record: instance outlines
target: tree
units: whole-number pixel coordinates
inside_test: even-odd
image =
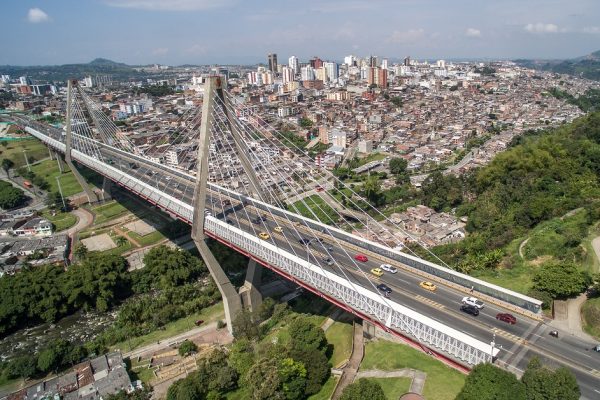
[[[63,199],[60,193],[58,192],[51,192],[47,194],[46,200],[46,204],[48,207],[64,211],[68,211],[65,208],[66,204],[66,200],[65,202],[65,206],[63,206]]]
[[[178,351],[179,355],[184,357],[192,353],[196,352],[198,348],[196,344],[193,342],[188,340],[184,340],[180,345]]]
[[[529,400],[576,400],[580,398],[580,389],[574,376],[571,371],[563,367],[553,371],[543,365],[536,356],[530,360],[521,380],[525,387],[526,399]]]
[[[57,366],[59,361],[55,349],[50,347],[43,350],[40,353],[37,360],[37,366],[40,371],[46,373],[52,371]]]
[[[177,381],[168,388],[166,399],[169,400],[204,400],[204,392],[198,383],[200,378],[200,377],[197,371],[192,373],[185,378]]]
[[[467,378],[461,391],[456,398],[456,400],[525,400],[525,387],[517,378],[514,374],[503,370],[491,364],[487,363],[475,366]]]
[[[309,128],[313,126],[313,121],[307,118],[301,118],[300,121],[300,126],[305,128]]]
[[[305,397],[306,378],[307,372],[304,364],[291,358],[285,358],[280,361],[278,368],[278,372],[280,377],[283,392],[287,400],[298,400]]]
[[[7,369],[10,377],[20,377],[25,379],[33,376],[36,372],[36,359],[28,355],[20,356],[13,359],[8,363]]]
[[[380,201],[384,198],[381,195],[381,185],[377,177],[373,176],[368,178],[365,182],[363,186],[363,190],[367,199],[375,206],[380,205]]]
[[[281,378],[278,371],[278,359],[274,358],[262,358],[252,366],[248,373],[246,380],[248,388],[251,388],[253,400],[283,400],[286,398],[281,386]]]
[[[212,352],[208,358],[201,359],[198,363],[198,374],[203,378],[199,383],[207,393],[213,392],[216,393],[224,393],[237,387],[238,375],[236,370],[229,364],[227,355],[222,349],[217,349]]]
[[[345,388],[339,400],[386,400],[386,397],[381,386],[377,382],[363,378],[360,378],[359,380],[351,384]]]
[[[319,350],[324,351],[327,347],[327,340],[324,331],[313,323],[307,317],[300,316],[292,321],[289,326],[289,331],[291,338],[291,345],[293,349],[302,350]]]
[[[2,158],[1,165],[2,169],[4,170],[7,176],[8,178],[9,176],[9,170],[14,167],[14,162],[10,159],[5,159],[7,158],[3,159]],[[3,142],[1,143],[6,143],[4,142]]]
[[[236,316],[232,323],[233,335],[238,338],[246,339],[251,340],[259,338],[260,334],[260,330],[257,321],[254,320],[252,313],[247,311],[243,310]]]
[[[80,242],[75,245],[73,249],[73,253],[76,257],[78,259],[84,259],[88,254],[88,248],[82,243]]]
[[[21,189],[14,187],[10,182],[0,181],[0,208],[7,209],[14,208],[22,204],[26,199],[24,193]]]
[[[396,96],[392,98],[391,99],[390,101],[397,107],[401,107],[403,103],[402,98],[400,96]]]
[[[306,369],[306,385],[304,393],[308,396],[319,392],[325,382],[330,375],[330,365],[326,355],[322,351],[311,349],[306,349],[302,350],[292,350],[289,355],[296,361],[302,362]]]
[[[254,346],[252,342],[247,339],[236,339],[232,346],[230,350],[229,359],[230,364],[237,372],[242,379],[246,376],[247,373],[251,368],[254,363]]]
[[[264,321],[270,318],[273,314],[274,309],[276,304],[275,300],[269,297],[265,299],[264,299],[258,310],[258,315],[261,321]]]
[[[543,264],[533,277],[533,289],[549,293],[553,299],[569,297],[583,292],[591,283],[591,276],[586,272],[581,270],[573,263],[567,263],[550,262]]]
[[[408,165],[408,163],[405,159],[397,157],[390,159],[389,165],[390,171],[390,172],[395,175],[401,174],[406,172],[406,169]]]

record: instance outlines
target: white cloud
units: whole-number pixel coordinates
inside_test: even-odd
[[[596,26],[591,26],[593,27],[587,27],[583,28],[583,32],[585,33],[592,34],[600,34],[600,27]]]
[[[28,12],[27,18],[30,23],[38,23],[45,22],[49,20],[49,16],[42,10],[38,8],[30,8]]]
[[[524,28],[527,31],[531,33],[555,33],[559,32],[559,29],[557,25],[549,23],[548,24],[540,23],[539,22],[534,24],[532,23],[527,24]]]
[[[169,51],[169,49],[167,48],[157,48],[151,51],[152,55],[159,56],[161,56],[166,55]]]
[[[388,40],[393,43],[408,43],[420,40],[425,36],[425,31],[422,29],[411,29],[407,31],[394,31]]]
[[[106,4],[110,6],[124,8],[158,11],[182,11],[203,10],[228,6],[234,3],[237,0],[106,0]]]
[[[481,31],[478,29],[472,28],[468,28],[465,33],[466,36],[469,37],[481,37]]]

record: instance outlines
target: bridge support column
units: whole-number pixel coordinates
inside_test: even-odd
[[[55,152],[51,152],[51,154],[54,153],[54,157],[56,158],[58,166],[60,173],[64,173],[65,171],[65,165],[64,161],[59,153]]]
[[[69,167],[78,182],[83,189],[90,203],[98,203],[98,198],[86,181],[76,168],[71,158],[72,140],[72,112],[71,107],[73,100],[73,85],[77,85],[77,81],[70,79],[68,81],[68,86],[66,112],[66,134],[65,143],[66,147],[65,152],[65,162]]]
[[[203,102],[202,115],[199,138],[197,165],[197,181],[192,204],[194,208],[192,230],[192,237],[220,292],[223,300],[228,331],[233,334],[232,322],[242,309],[240,296],[208,247],[205,241],[204,225],[207,188],[208,176],[208,165],[210,132],[214,119],[212,111],[215,101],[215,89],[221,85],[221,78],[214,76],[209,76],[206,81]]]
[[[367,320],[363,320],[362,322],[363,328],[363,333],[365,337],[370,338],[370,339],[375,337],[376,335],[376,331],[377,327],[373,324]]]
[[[102,193],[103,199],[104,201],[111,200],[112,198],[112,180],[109,179],[105,177],[103,178]]]
[[[262,296],[259,289],[261,284],[262,272],[262,267],[255,261],[251,259],[249,262],[244,285],[240,288],[239,293],[243,307],[253,312],[258,310],[262,302]]]

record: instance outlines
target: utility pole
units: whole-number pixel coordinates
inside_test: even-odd
[[[63,211],[67,212],[67,209],[61,187],[59,177],[61,176],[56,176],[56,179],[58,187],[62,202],[63,206]]]
[[[23,152],[26,164],[29,172],[31,172],[30,164],[29,163],[28,159],[26,155],[26,151],[24,148]]]

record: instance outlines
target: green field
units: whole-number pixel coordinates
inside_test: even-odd
[[[353,329],[352,324],[348,323],[339,322],[335,321],[325,333],[327,340],[333,347],[333,353],[330,360],[332,365],[334,368],[339,366],[344,362],[348,360],[351,354],[352,348],[352,343]]]
[[[410,378],[398,377],[396,378],[366,378],[370,381],[373,381],[377,383],[381,386],[383,390],[387,400],[397,400],[402,395],[409,391],[412,380]]]
[[[77,217],[71,213],[67,212],[67,213],[63,212],[57,213],[53,216],[49,210],[45,210],[42,214],[42,217],[47,219],[54,224],[56,233],[69,228],[73,226],[77,223]]]
[[[51,192],[59,192],[58,185],[56,178],[59,177],[60,185],[62,190],[63,196],[68,197],[73,195],[82,191],[81,187],[76,180],[74,175],[69,171],[62,174],[60,172],[56,160],[45,160],[32,166],[31,169],[36,175],[43,178],[49,184]]]
[[[96,225],[110,220],[116,217],[123,215],[128,212],[128,209],[121,204],[113,200],[100,206],[92,207],[92,211],[96,214],[95,223]]]
[[[49,153],[47,147],[42,144],[39,140],[31,138],[33,139],[8,142],[6,147],[0,145],[0,159],[10,159],[15,163],[15,169],[26,165],[25,158],[23,151],[24,150],[30,164],[49,157]]]
[[[151,245],[156,243],[166,238],[160,231],[155,231],[143,236],[141,236],[135,232],[129,230],[128,234],[131,238],[139,243],[143,247]]]
[[[600,339],[600,297],[590,299],[585,302],[582,307],[582,323],[584,331],[593,336]]]
[[[119,349],[123,352],[127,352],[149,344],[155,343],[158,341],[167,339],[171,337],[187,331],[195,327],[194,322],[200,319],[204,320],[206,324],[224,318],[224,312],[223,305],[221,302],[206,308],[199,313],[196,313],[169,323],[164,326],[165,330],[157,330],[146,335],[132,338],[129,340],[112,345],[111,350]]]
[[[316,219],[321,222],[328,224],[334,224],[338,221],[339,217],[335,210],[330,207],[319,195],[315,194],[308,197],[303,200],[295,202],[294,204],[290,205],[290,209],[304,216],[312,219]]]
[[[406,345],[398,344],[382,340],[374,342],[370,342],[366,345],[364,358],[361,365],[361,370],[378,369],[387,371],[405,368],[412,368],[426,373],[427,377],[423,394],[426,399],[431,400],[453,400],[461,390],[467,376],[426,355]]]
[[[309,397],[308,400],[330,400],[338,380],[337,376],[330,375],[330,376],[323,386],[319,392]]]

